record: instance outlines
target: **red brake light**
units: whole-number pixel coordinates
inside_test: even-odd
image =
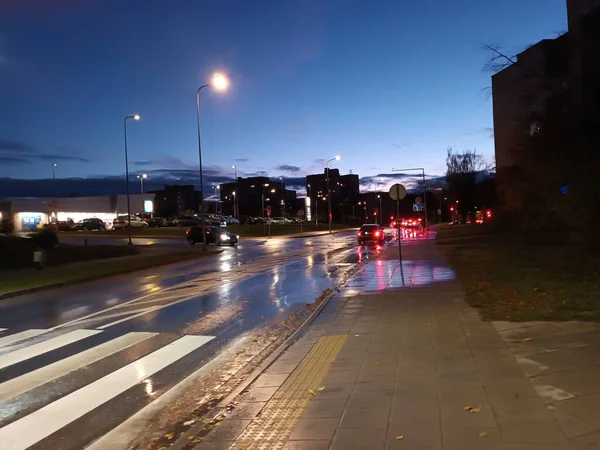
[[[375,233],[374,233],[377,238],[380,234],[380,231],[375,231]]]
[[[192,229],[188,229],[188,231],[187,229],[185,234],[188,235],[190,234],[191,230]]]

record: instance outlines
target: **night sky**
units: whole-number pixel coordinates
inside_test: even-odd
[[[566,29],[566,0],[461,0],[449,1],[255,0],[221,1],[195,0],[1,0],[0,9],[0,196],[31,195],[48,193],[54,162],[60,189],[68,187],[65,178],[88,177],[90,184],[117,183],[124,175],[123,117],[138,112],[142,120],[128,123],[131,176],[148,172],[147,186],[157,189],[164,183],[197,182],[197,155],[195,92],[217,70],[228,74],[232,83],[228,92],[202,91],[202,144],[208,184],[233,178],[233,163],[241,176],[255,175],[284,176],[291,187],[307,174],[322,171],[324,160],[339,154],[343,158],[336,165],[343,174],[351,170],[362,176],[365,190],[386,186],[392,167],[425,167],[430,177],[444,174],[446,148],[476,149],[493,163],[492,112],[489,75],[481,71],[489,55],[481,49],[481,44],[499,44],[511,55],[544,38],[552,38]],[[11,179],[31,179],[28,184]]]

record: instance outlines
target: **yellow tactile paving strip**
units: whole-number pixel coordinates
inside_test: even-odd
[[[307,355],[263,408],[261,412],[248,426],[230,450],[277,450],[283,447],[298,420],[302,415],[313,395],[311,390],[318,395],[318,389],[328,371],[331,364],[336,358],[346,340],[346,335],[322,336]]]

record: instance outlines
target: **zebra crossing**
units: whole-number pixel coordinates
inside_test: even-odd
[[[119,335],[114,332],[96,329],[48,330],[38,329],[18,330],[2,329],[0,333],[0,449],[77,449],[85,447],[154,401],[206,362],[206,349],[215,336],[195,335],[179,335],[149,332],[130,332]]]

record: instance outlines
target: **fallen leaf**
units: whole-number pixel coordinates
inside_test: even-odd
[[[479,437],[482,438],[482,437],[486,437],[488,436],[487,432],[482,431],[482,432],[479,433]]]
[[[204,424],[210,424],[211,420],[209,419],[203,419],[202,422]]]
[[[317,395],[316,394],[314,390],[312,389],[308,389],[308,393],[313,396]]]
[[[194,436],[188,436],[188,440],[193,440],[194,438]]]
[[[481,412],[481,404],[479,407],[475,408],[472,408],[468,411],[472,413],[477,413]]]
[[[401,434],[396,436],[396,440],[402,440],[404,436]]]
[[[470,411],[473,407],[469,405],[466,405],[463,407],[464,411]]]
[[[164,435],[164,437],[170,440],[173,438],[175,433],[173,432],[169,433],[168,433]]]
[[[522,340],[523,342],[527,341],[531,341],[533,339],[530,337],[526,337],[528,338],[525,338]]]
[[[320,392],[324,390],[326,388],[323,386],[321,386],[317,388],[317,391]]]

